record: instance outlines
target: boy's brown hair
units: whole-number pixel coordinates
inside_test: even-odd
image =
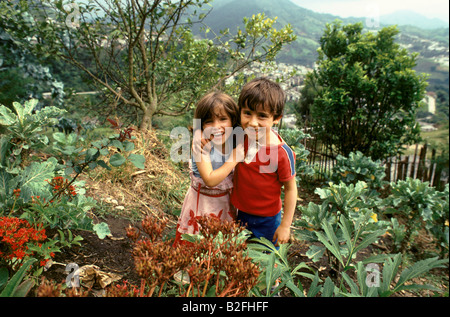
[[[230,117],[232,122],[232,126],[235,127],[239,124],[239,117],[240,115],[239,108],[233,98],[226,94],[218,91],[214,91],[209,93],[199,100],[196,106],[194,114],[194,119],[201,119],[202,130],[203,128],[203,124],[208,120],[212,119],[222,108]]]
[[[275,119],[282,117],[286,97],[284,92],[280,85],[272,81],[265,77],[260,77],[249,82],[243,87],[238,101],[239,109],[246,107],[253,111],[257,111],[258,106],[262,106],[266,111],[270,111]]]

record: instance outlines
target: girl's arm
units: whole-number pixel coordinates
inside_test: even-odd
[[[196,162],[197,168],[203,180],[207,186],[212,187],[216,186],[224,180],[233,170],[238,163],[243,160],[244,154],[243,144],[237,146],[224,164],[220,168],[213,170],[209,155],[211,146],[207,145],[201,149],[197,146],[194,145],[194,152],[198,152],[196,153],[199,154],[200,160]]]
[[[204,157],[202,154],[202,162],[196,162],[198,170],[203,180],[207,186],[212,187],[216,186],[224,180],[232,171],[237,164],[237,161],[233,161],[231,157],[219,168],[215,170],[212,169],[212,164],[208,159],[204,159]]]

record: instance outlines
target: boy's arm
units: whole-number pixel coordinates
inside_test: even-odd
[[[293,177],[288,181],[283,183],[284,185],[284,196],[285,194],[284,203],[284,210],[283,215],[280,226],[276,230],[273,238],[273,242],[277,241],[277,246],[280,244],[287,243],[290,238],[290,229],[294,216],[297,199],[297,187],[295,177]]]

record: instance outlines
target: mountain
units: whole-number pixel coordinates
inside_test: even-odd
[[[288,23],[290,23],[298,40],[287,47],[278,55],[277,60],[281,62],[296,64],[300,64],[311,68],[317,59],[317,49],[326,24],[332,22],[337,19],[342,20],[344,24],[360,22],[365,24],[368,20],[364,17],[360,17],[342,18],[336,15],[319,13],[304,8],[288,0],[213,0],[212,5],[212,9],[207,16],[204,21],[217,35],[220,30],[229,28],[232,33],[235,33],[237,27],[243,27],[243,17],[250,17],[254,14],[263,13],[268,17],[272,18],[277,17],[277,22],[275,26],[278,30]],[[401,34],[405,32],[421,39],[428,40],[438,41],[448,46],[448,29],[432,30],[426,30],[418,28],[418,20],[426,21],[427,19],[418,15],[413,19],[411,18],[412,14],[404,14],[404,16],[409,16],[410,21],[414,21],[414,26],[402,26],[398,23],[401,15],[380,17],[381,27],[392,22],[390,18],[395,20],[399,27]],[[407,42],[402,44],[406,46],[411,44]]]
[[[407,10],[403,10],[401,11],[397,11],[391,14],[384,15],[380,16],[380,23],[386,25],[390,25],[394,24],[399,25],[412,25],[422,29],[429,29],[448,28],[450,24],[439,19],[435,18],[432,19],[413,11]]]
[[[333,21],[339,17],[328,14],[322,14],[300,7],[288,0],[213,0],[213,9],[203,22],[216,32],[228,28],[231,32],[235,31],[237,27],[243,27],[243,17],[251,17],[253,14],[262,13],[271,18],[278,17],[275,27],[279,29],[289,23],[298,37],[297,41],[289,46],[279,55],[278,60],[282,62],[300,64],[307,66],[312,66],[317,57],[317,49],[319,46],[319,40],[322,35],[326,23]],[[342,19],[349,23],[358,21],[358,19]]]

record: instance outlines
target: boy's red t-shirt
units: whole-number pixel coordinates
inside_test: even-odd
[[[234,172],[233,187],[231,198],[231,203],[238,209],[247,213],[259,216],[268,217],[276,215],[282,209],[281,190],[284,181],[285,182],[296,176],[295,167],[295,154],[278,134],[281,144],[270,146],[261,146],[254,159],[249,163],[242,162],[237,165]],[[244,146],[247,150],[247,141]]]

